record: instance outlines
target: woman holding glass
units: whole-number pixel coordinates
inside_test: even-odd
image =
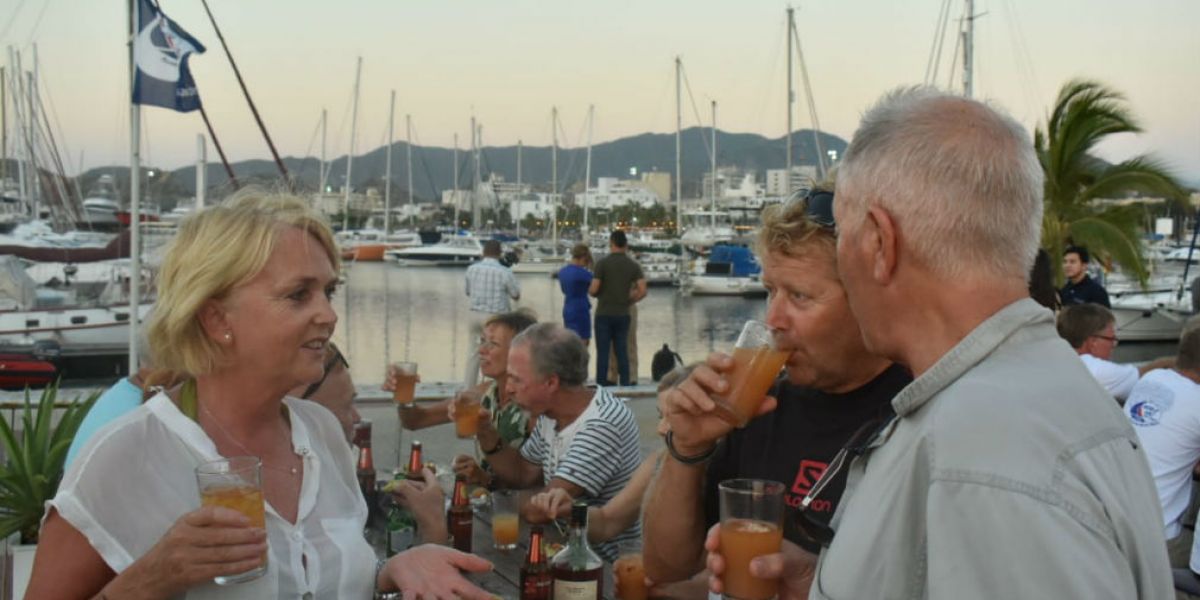
[[[66,475],[45,517],[29,590],[30,597],[63,598],[370,598],[375,590],[484,598],[488,595],[465,580],[457,569],[489,569],[487,562],[438,547],[420,547],[377,566],[374,553],[362,536],[368,510],[356,482],[354,459],[335,417],[319,405],[287,397],[288,390],[322,379],[327,346],[337,320],[329,299],[337,285],[338,253],[327,225],[300,199],[288,196],[244,195],[189,217],[180,227],[159,271],[157,306],[148,325],[148,337],[157,366],[187,378],[181,387],[158,395],[95,434]],[[204,463],[240,456],[256,457],[261,464],[261,491],[266,507],[265,527],[256,527],[237,510],[201,506],[196,471]],[[223,588],[212,581],[260,569],[266,562],[265,576]]]

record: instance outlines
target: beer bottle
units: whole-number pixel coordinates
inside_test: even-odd
[[[473,526],[473,509],[469,501],[465,474],[456,475],[451,506],[447,512],[447,530],[452,539],[452,546],[456,549],[466,553],[471,553]]]
[[[551,562],[553,577],[553,600],[600,600],[603,596],[603,561],[591,548],[587,540],[587,515],[588,505],[583,500],[576,500],[572,507],[569,536],[566,546],[554,556]]]
[[[376,473],[373,461],[371,445],[371,423],[365,419],[355,425],[355,441],[359,448],[359,454],[356,470],[357,480],[371,515],[376,513]]]
[[[410,456],[407,468],[404,475],[408,480],[423,481],[422,470],[424,465],[422,455],[422,443],[418,440],[414,440],[411,444]]]
[[[551,594],[553,583],[553,575],[546,560],[543,537],[543,529],[541,525],[533,525],[530,532],[529,549],[523,565],[520,571],[520,600],[551,600]]]

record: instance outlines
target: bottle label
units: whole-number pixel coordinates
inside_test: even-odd
[[[553,586],[553,600],[581,600],[598,598],[598,582],[594,581],[575,582],[556,579]]]

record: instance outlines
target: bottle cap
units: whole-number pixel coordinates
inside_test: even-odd
[[[587,525],[587,518],[588,504],[583,500],[575,500],[572,506],[571,517],[571,525],[577,527],[583,527]]]

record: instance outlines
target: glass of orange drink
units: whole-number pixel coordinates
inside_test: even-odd
[[[480,393],[474,389],[469,388],[459,391],[454,400],[454,413],[456,433],[459,438],[467,439],[475,437],[478,431],[479,415],[482,407]]]
[[[647,600],[648,594],[640,540],[637,539],[618,543],[618,558],[613,564],[616,597],[620,600]]]
[[[491,493],[492,505],[492,528],[494,547],[499,550],[511,550],[516,548],[519,536],[519,517],[518,508],[519,502],[518,495],[512,490],[496,490]]]
[[[782,524],[784,509],[784,485],[778,482],[753,479],[734,479],[719,483],[720,526],[719,545],[725,564],[725,571],[722,576],[725,598],[739,600],[767,600],[777,595],[778,580],[761,579],[750,575],[749,564],[756,557],[780,552],[783,535]]]
[[[717,397],[718,415],[741,429],[755,416],[765,397],[787,360],[789,353],[776,350],[770,328],[763,322],[752,320],[745,324],[737,340],[732,355],[734,362],[733,368],[725,374],[729,387],[725,395]]]
[[[413,404],[415,392],[415,387],[418,377],[418,367],[417,362],[395,362],[389,365],[390,375],[394,378],[395,386],[393,390],[393,401],[402,407],[407,407]]]
[[[261,483],[261,460],[252,456],[239,456],[207,462],[197,466],[195,470],[202,506],[218,506],[236,511],[249,518],[251,527],[265,528],[265,507]],[[267,553],[263,554],[262,565],[244,573],[215,577],[214,582],[219,585],[228,585],[254,580],[267,572]]]

